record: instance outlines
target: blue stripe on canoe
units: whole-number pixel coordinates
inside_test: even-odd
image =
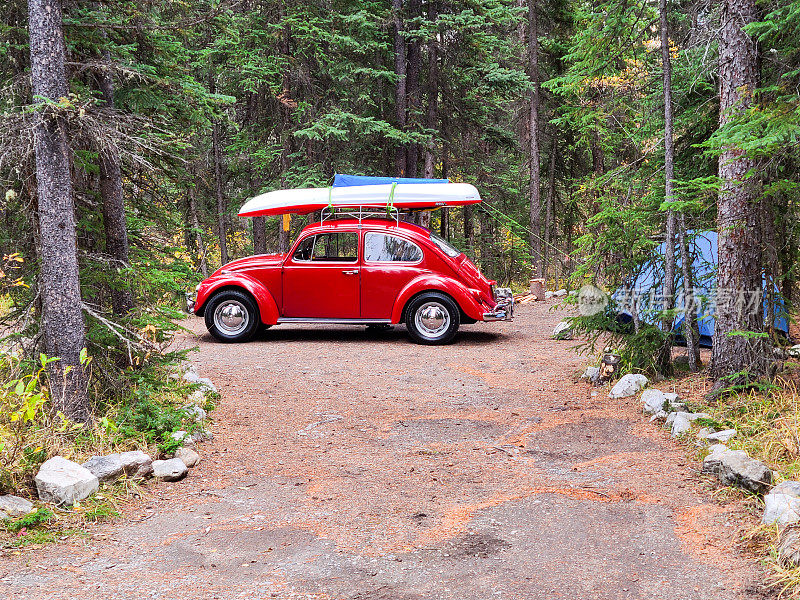
[[[355,186],[378,185],[395,183],[400,184],[420,184],[435,183],[440,184],[445,183],[449,183],[448,179],[405,178],[399,177],[377,177],[339,174],[335,174],[333,187],[350,187]]]

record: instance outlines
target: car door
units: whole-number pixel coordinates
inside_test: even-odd
[[[389,319],[395,302],[401,290],[413,279],[424,272],[424,254],[421,247],[409,239],[392,233],[379,231],[367,231],[364,235],[364,245],[361,272],[361,317],[365,319]]]
[[[360,312],[360,294],[359,231],[334,231],[309,235],[298,244],[294,253],[283,264],[283,296],[282,317],[287,318],[318,319],[358,319]]]

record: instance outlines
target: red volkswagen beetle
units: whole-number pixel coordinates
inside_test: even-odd
[[[283,323],[338,323],[377,326],[405,323],[411,339],[420,344],[445,344],[453,339],[461,323],[510,320],[513,314],[513,301],[510,289],[494,288],[494,282],[487,280],[467,257],[442,238],[419,226],[391,218],[361,218],[345,217],[312,224],[304,228],[290,251],[285,254],[259,255],[233,261],[223,266],[197,287],[196,298],[188,298],[188,311],[204,317],[209,333],[222,342],[243,342],[251,339],[260,328]]]

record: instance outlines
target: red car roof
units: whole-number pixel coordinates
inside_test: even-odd
[[[345,218],[343,219],[328,220],[323,223],[319,222],[312,223],[306,226],[302,231],[304,233],[311,230],[317,230],[324,231],[341,227],[349,227],[361,225],[362,228],[387,229],[401,230],[429,239],[430,237],[430,230],[415,224],[403,221],[398,222],[393,219],[370,218],[361,220],[354,218]]]

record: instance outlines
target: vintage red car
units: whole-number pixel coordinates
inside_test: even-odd
[[[513,299],[509,289],[495,287],[463,253],[427,229],[395,218],[365,218],[360,214],[356,217],[346,215],[305,226],[289,253],[253,256],[229,262],[196,287],[196,298],[188,298],[189,311],[204,317],[209,333],[222,342],[243,342],[252,338],[261,328],[284,323],[342,323],[382,327],[404,323],[412,340],[422,344],[442,344],[452,341],[461,323],[508,320],[513,317]]]

